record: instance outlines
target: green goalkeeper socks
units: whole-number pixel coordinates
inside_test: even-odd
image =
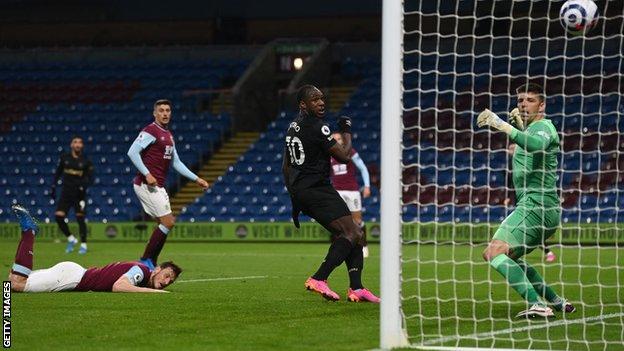
[[[549,302],[554,304],[561,303],[562,300],[555,292],[550,286],[548,286],[544,280],[534,267],[520,259],[519,258],[516,262],[521,269],[526,272],[526,275],[536,291]]]
[[[511,287],[520,295],[532,305],[540,302],[538,295],[534,287],[527,277],[524,270],[513,260],[503,253],[490,260],[490,265],[498,272],[505,277]]]

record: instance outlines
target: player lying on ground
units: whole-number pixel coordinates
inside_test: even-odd
[[[544,245],[545,241],[555,233],[560,223],[561,208],[556,186],[557,158],[560,148],[558,135],[551,121],[545,118],[545,99],[543,88],[536,84],[528,83],[517,88],[517,108],[510,112],[510,120],[516,127],[504,121],[495,114],[487,109],[478,116],[477,121],[479,127],[488,126],[508,134],[511,140],[517,144],[513,157],[513,180],[516,196],[516,208],[501,224],[483,253],[483,258],[508,281],[511,287],[529,303],[530,308],[518,313],[516,317],[553,317],[554,313],[541,298],[548,302],[557,310],[569,313],[576,311],[574,306],[558,295],[545,282],[535,268],[520,258],[538,247]]]
[[[362,234],[363,255],[365,259],[369,255],[366,237],[366,227],[362,217],[362,197],[367,199],[371,195],[369,174],[366,166],[356,150],[353,147],[350,154],[351,158],[351,162],[345,164],[331,157],[331,183],[345,202],[351,213],[356,224],[361,228],[363,235]],[[361,174],[364,185],[361,195],[360,193],[355,170],[356,166]],[[339,144],[343,145],[342,134],[334,131],[333,137]]]
[[[139,172],[134,179],[134,190],[145,212],[152,217],[156,219],[159,224],[152,233],[145,252],[141,258],[141,262],[153,269],[155,263],[148,258],[158,255],[165,243],[168,233],[172,230],[175,223],[175,218],[172,213],[168,195],[164,187],[168,171],[171,164],[176,171],[204,189],[208,189],[208,183],[188,169],[181,160],[176,150],[173,136],[169,129],[169,124],[171,120],[171,102],[167,100],[159,100],[155,102],[153,112],[154,122],[144,128],[131,146],[127,154]]]
[[[298,216],[300,211],[313,218],[332,234],[333,239],[327,255],[316,273],[305,282],[306,289],[319,293],[328,300],[338,301],[341,297],[329,288],[327,280],[332,271],[344,262],[347,266],[350,280],[350,287],[347,293],[349,301],[368,301],[378,303],[380,299],[362,286],[361,277],[364,262],[361,229],[356,225],[346,204],[330,183],[330,155],[344,163],[351,162],[351,120],[347,117],[341,117],[338,123],[344,144],[339,144],[332,136],[329,127],[323,123],[325,108],[323,93],[317,87],[306,85],[298,89],[297,100],[300,110],[298,115],[289,126],[285,140],[284,155],[282,169],[286,186],[291,196],[294,224],[299,227]]]
[[[17,249],[16,258],[9,275],[12,290],[18,292],[48,292],[71,291],[146,292],[168,292],[162,290],[174,282],[181,273],[181,269],[172,262],[165,262],[152,270],[140,262],[120,262],[112,263],[103,267],[86,269],[74,262],[61,262],[50,268],[33,271],[33,250],[35,237],[38,230],[36,222],[25,208],[19,205],[15,205],[11,208],[19,220],[22,233],[20,242]]]

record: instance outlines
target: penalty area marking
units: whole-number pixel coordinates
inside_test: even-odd
[[[209,278],[202,279],[198,279],[182,280],[176,281],[176,283],[184,283],[205,282],[224,281],[235,280],[239,280],[260,279],[264,279],[270,277],[265,275],[263,276],[253,276],[231,277]]]
[[[583,324],[588,322],[597,321],[614,318],[620,318],[624,317],[624,313],[611,313],[611,314],[568,320],[561,320],[553,322],[543,323],[532,325],[488,332],[478,333],[461,336],[458,335],[429,340],[425,341],[422,346],[415,345],[415,348],[428,349],[424,346],[441,343],[444,343],[461,339],[487,339],[500,334],[507,334],[532,330],[535,329],[542,329],[566,325],[579,324]],[[449,349],[455,350],[458,348],[450,348]]]

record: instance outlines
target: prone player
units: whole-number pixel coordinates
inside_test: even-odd
[[[137,261],[119,262],[112,263],[103,267],[85,268],[74,262],[61,262],[47,269],[33,270],[33,246],[39,228],[27,209],[20,205],[13,205],[12,210],[19,220],[22,233],[15,260],[9,275],[12,290],[18,292],[49,292],[72,291],[137,292],[168,292],[163,290],[177,279],[182,272],[181,268],[172,262],[165,262],[152,269]]]

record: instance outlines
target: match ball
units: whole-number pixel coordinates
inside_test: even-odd
[[[582,35],[588,32],[597,25],[599,14],[597,5],[592,0],[568,0],[562,6],[560,12],[560,20],[563,27],[570,33],[574,35]]]

